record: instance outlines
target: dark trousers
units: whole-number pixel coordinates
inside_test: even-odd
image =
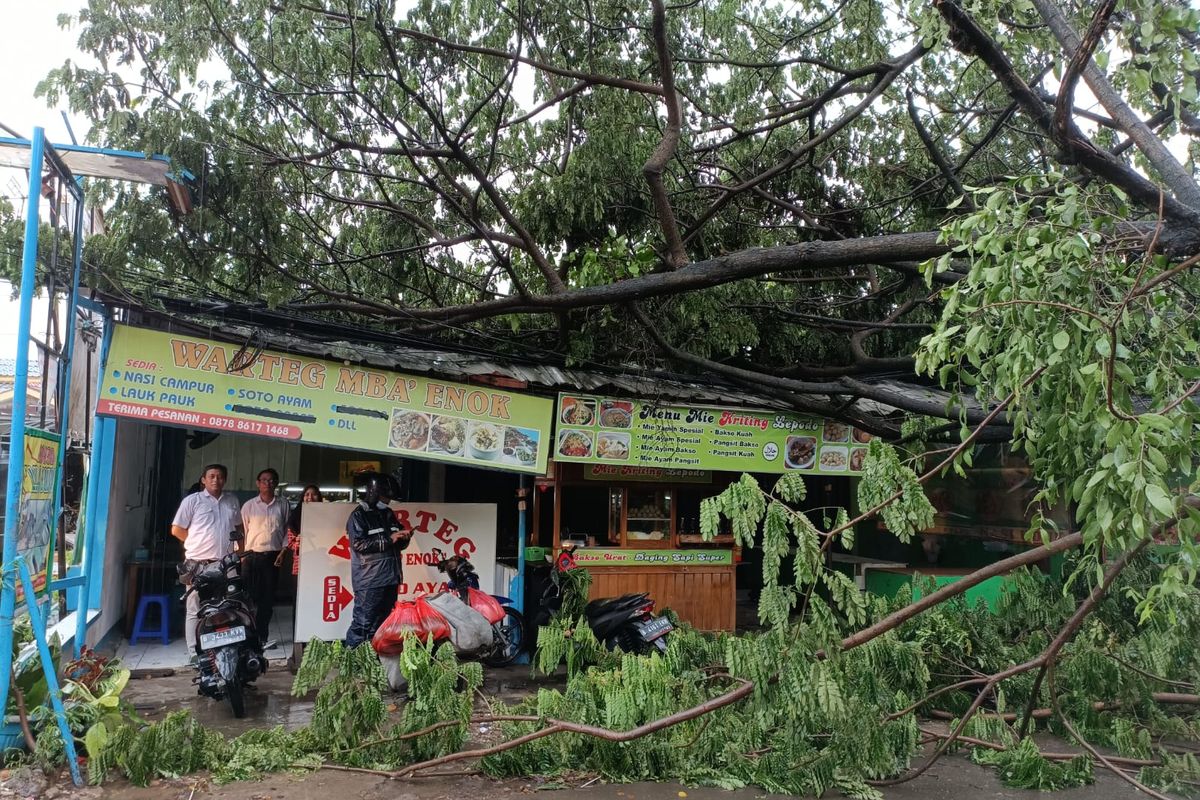
[[[355,647],[365,642],[369,642],[395,605],[397,600],[398,584],[392,584],[387,586],[367,588],[355,591],[353,616],[345,641],[346,647]]]
[[[243,562],[243,579],[248,593],[256,608],[256,626],[260,642],[264,644],[269,640],[269,627],[273,614],[273,605],[276,589],[278,568],[274,565],[279,551],[271,552],[252,552],[247,554]]]

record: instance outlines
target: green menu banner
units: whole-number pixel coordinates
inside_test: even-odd
[[[247,350],[238,346],[184,335],[119,325],[114,331],[96,413],[167,425],[333,445],[338,447],[538,474],[545,472],[553,403],[549,399],[271,351]]]
[[[840,422],[774,411],[704,406],[666,405],[652,401],[619,399],[573,394],[560,394],[556,410],[555,456],[556,461],[679,469],[780,473],[791,471],[814,474],[855,474],[861,471],[871,435]]]

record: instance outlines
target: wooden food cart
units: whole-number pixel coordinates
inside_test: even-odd
[[[785,411],[595,396],[586,394],[560,394],[556,413],[555,466],[542,482],[554,488],[552,515],[534,514],[553,529],[552,547],[578,542],[583,547],[575,557],[593,572],[592,597],[607,597],[629,592],[649,592],[660,607],[670,607],[684,620],[703,630],[734,630],[736,615],[736,564],[740,555],[728,530],[706,543],[699,530],[701,500],[718,494],[745,472],[768,477],[792,471],[830,484],[836,475],[845,483],[861,470],[870,437],[843,423]]]
[[[648,592],[660,608],[669,607],[684,620],[701,630],[733,630],[735,626],[735,552],[732,535],[721,535],[705,543],[698,530],[700,500],[722,490],[730,477],[715,477],[712,472],[647,468],[606,469],[597,465],[556,464],[553,521],[553,548],[577,544],[576,560],[592,572],[591,598],[610,597],[627,593]]]

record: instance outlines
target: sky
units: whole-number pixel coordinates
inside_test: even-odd
[[[34,97],[35,87],[45,74],[68,59],[80,61],[75,45],[77,33],[59,29],[56,17],[61,13],[76,13],[86,0],[41,0],[36,3],[14,3],[5,10],[5,29],[0,34],[0,123],[16,131],[23,138],[29,138],[35,126],[42,126],[51,142],[71,142],[70,136],[59,109],[47,107],[44,100]],[[0,281],[0,357],[14,357],[16,352],[17,304],[11,300],[13,290],[10,284]],[[0,168],[0,195],[23,208],[27,185],[25,172]],[[87,124],[82,118],[72,117],[70,121],[77,138],[82,142],[87,132]],[[43,300],[35,303],[34,319],[44,324],[46,308]]]

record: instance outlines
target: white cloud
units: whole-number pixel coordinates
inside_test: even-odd
[[[77,31],[61,30],[56,20],[60,13],[75,14],[84,0],[43,0],[39,3],[7,4],[4,15],[4,33],[0,34],[0,121],[24,138],[30,137],[35,126],[43,126],[50,142],[71,142],[60,110],[47,107],[45,100],[34,97],[35,87],[49,71],[67,60],[85,63],[76,49]],[[0,280],[0,357],[15,357],[17,343],[17,303],[11,300],[13,289],[9,283]],[[23,170],[0,169],[0,196],[16,200],[18,209],[23,209],[28,183]],[[43,337],[46,318],[46,300],[44,296],[34,300],[33,328],[36,336]],[[87,124],[82,118],[72,117],[70,122],[78,141],[83,141],[87,133]]]
[[[61,13],[76,14],[83,0],[43,0],[39,3],[15,4],[5,9],[3,43],[0,49],[0,121],[28,139],[34,126],[44,127],[51,141],[69,142],[70,138],[59,110],[48,108],[44,99],[34,98],[36,84],[51,70],[69,59],[79,62],[81,58],[76,48],[77,30],[63,30],[58,27],[57,18]],[[87,131],[85,121],[72,117],[71,123],[77,138],[82,141]]]

